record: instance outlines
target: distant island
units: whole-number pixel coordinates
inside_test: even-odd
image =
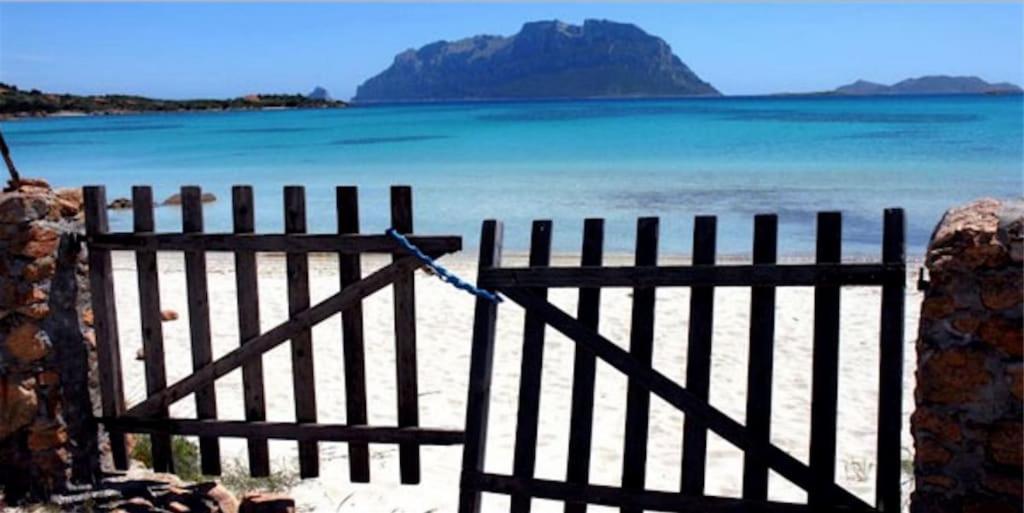
[[[586,20],[581,27],[557,21],[538,21],[524,24],[519,33],[508,37],[481,35],[452,42],[440,41],[398,54],[390,67],[359,86],[353,102],[565,98],[720,96],[719,90],[701,79],[675,55],[664,40],[648,34],[635,25],[602,20]]]
[[[941,94],[1021,94],[1022,90],[1019,86],[1009,83],[990,83],[976,76],[957,76],[934,75],[915,78],[911,78],[889,85],[861,80],[842,86],[830,91],[812,94],[859,96],[882,95],[918,95]]]
[[[107,115],[148,112],[217,111],[298,108],[338,108],[348,106],[345,102],[331,99],[326,90],[318,86],[310,95],[294,94],[255,94],[229,99],[164,100],[130,95],[79,95],[46,93],[35,89],[23,90],[13,85],[0,83],[0,119],[62,115]]]

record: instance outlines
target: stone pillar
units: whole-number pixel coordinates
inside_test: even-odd
[[[98,475],[96,428],[92,416],[89,368],[91,333],[84,256],[79,243],[82,226],[81,191],[76,189],[54,190],[43,180],[23,179],[17,186],[0,192],[0,481],[9,503],[25,499],[47,499],[51,493],[64,490],[72,477],[79,481],[92,482]]]
[[[910,422],[915,444],[915,490],[911,502],[912,513],[1021,513],[1024,483],[1022,425],[1022,354],[1024,347],[1022,328],[1022,301],[1024,294],[1022,275],[1024,220],[1024,202],[983,199],[947,212],[933,234],[926,260],[930,281],[922,305],[917,346],[917,369],[916,409]]]

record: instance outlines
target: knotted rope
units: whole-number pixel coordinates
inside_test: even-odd
[[[404,236],[393,228],[388,228],[385,232],[397,242],[409,253],[422,263],[436,275],[440,279],[456,288],[495,303],[503,302],[502,298],[495,293],[479,288],[461,279],[430,257],[424,253]]]

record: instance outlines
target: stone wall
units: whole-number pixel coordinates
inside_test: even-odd
[[[915,466],[916,490],[910,503],[913,513],[998,513],[1023,511],[1022,420],[1024,332],[1022,328],[1022,304],[1024,285],[1022,280],[1024,203],[984,199],[947,212],[933,234],[926,260],[930,282],[924,296],[917,345],[918,360],[916,405],[911,424],[916,449]]]
[[[90,377],[88,358],[94,353],[83,248],[78,244],[82,228],[82,191],[75,189],[53,190],[45,181],[24,179],[0,193],[0,484],[9,503],[24,499],[46,499],[51,493],[64,490],[70,479],[91,483],[97,476],[98,466],[96,428],[92,418],[90,391],[95,389],[95,376]]]

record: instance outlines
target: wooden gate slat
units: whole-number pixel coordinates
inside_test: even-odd
[[[709,395],[713,325],[714,288],[709,286],[699,286],[691,288],[686,376],[686,389],[699,398],[707,402]],[[684,420],[684,429],[681,483],[681,492],[690,495],[703,495],[705,480],[707,428],[687,416]],[[694,266],[713,266],[715,262],[716,244],[716,218],[712,216],[697,216],[695,220],[693,235],[693,251],[692,258]]]
[[[833,285],[819,285],[814,288],[814,314],[812,372],[810,448],[810,463],[814,485],[808,492],[808,504],[814,507],[827,506],[830,500],[827,491],[835,479],[839,349],[840,287]],[[822,212],[818,214],[817,229],[816,263],[838,263],[841,259],[841,214],[837,212]]]
[[[587,347],[600,358],[686,414],[702,421],[710,429],[730,443],[743,450],[749,450],[753,445],[745,427],[706,402],[699,399],[660,372],[641,362],[606,338],[580,325],[576,320],[554,305],[520,288],[508,287],[498,289],[502,294],[528,310],[534,310],[548,324],[566,336]],[[806,491],[813,486],[813,476],[810,468],[775,445],[769,445],[763,449],[770,468]],[[826,490],[835,502],[862,510],[870,509],[869,505],[848,491],[832,482]]]
[[[151,414],[161,406],[168,405],[186,396],[286,341],[296,332],[321,322],[343,309],[373,293],[391,284],[395,277],[423,265],[414,257],[409,256],[387,265],[358,282],[285,321],[258,336],[246,341],[242,346],[231,351],[215,361],[208,364],[130,409],[126,414],[132,416],[140,416]]]
[[[363,425],[368,423],[362,302],[357,302],[341,312],[346,400],[346,422],[350,425]],[[357,187],[336,187],[336,205],[338,229],[338,234],[357,234],[360,228]],[[355,482],[370,482],[369,450],[367,443],[351,442],[348,446],[350,481]],[[339,267],[340,285],[342,290],[361,279],[361,256],[357,254],[339,254]]]
[[[209,364],[212,360],[212,353],[205,253],[200,250],[185,251],[185,271],[191,342],[193,372]],[[203,211],[200,188],[195,186],[183,186],[181,190],[183,233],[199,233],[203,231]],[[220,453],[219,442],[216,437],[199,437],[202,473],[209,475],[220,475]],[[198,419],[216,419],[217,413],[215,388],[212,382],[195,390],[196,411]]]
[[[880,328],[879,377],[879,404],[877,438],[876,507],[883,512],[899,512],[902,506],[901,495],[901,436],[905,283],[904,279],[892,281],[882,286]],[[902,209],[886,209],[884,217],[882,260],[886,263],[905,265],[905,221]]]
[[[291,354],[295,411],[297,423],[315,423],[317,419],[314,366],[311,329],[307,327],[299,330],[291,338]],[[306,254],[288,252],[286,256],[286,268],[289,316],[309,309],[310,304],[308,259]],[[284,191],[284,218],[285,232],[289,234],[306,232],[305,188],[298,186],[285,186]],[[299,473],[302,478],[316,477],[319,473],[318,444],[314,441],[300,441],[298,445],[299,461]]]
[[[489,412],[497,312],[497,304],[478,296],[475,302],[474,318],[468,387],[462,468],[464,472],[460,487],[459,513],[479,513],[481,494],[478,488],[471,486],[464,481],[467,472],[482,472],[484,467]],[[503,237],[503,228],[500,222],[486,219],[482,224],[478,262],[478,279],[488,270],[501,264]]]
[[[99,369],[104,369],[99,374],[101,394],[101,408],[105,416],[114,417],[122,415],[125,409],[122,374],[111,257],[108,250],[90,247],[88,253],[90,291],[94,314],[94,325]],[[86,186],[83,190],[87,235],[92,236],[106,233],[109,229],[105,188],[101,186]],[[124,434],[116,430],[108,430],[113,461],[116,468],[122,470],[127,469],[127,457]]]
[[[400,427],[411,427],[419,425],[418,402],[418,383],[416,337],[415,292],[413,271],[396,277],[393,287],[394,297],[393,301],[395,325],[396,369],[398,408],[398,422]],[[391,226],[401,234],[410,234],[414,232],[411,188],[407,186],[393,186],[391,190]],[[404,444],[399,446],[400,474],[401,482],[405,484],[416,484],[420,482],[420,448],[416,445]],[[394,259],[401,258],[396,255]]]
[[[748,500],[763,501],[767,499],[769,471],[760,446],[770,443],[770,430],[773,372],[775,309],[776,291],[772,286],[751,287],[751,307],[747,382],[746,425],[754,447],[744,452],[743,497]],[[762,214],[755,217],[754,225],[753,264],[775,264],[777,257],[777,215]]]
[[[239,333],[240,344],[260,334],[260,320],[256,255],[251,251],[238,251],[234,254]],[[266,412],[262,357],[257,357],[242,365],[243,396],[246,421],[254,422],[266,421]],[[236,234],[253,233],[255,229],[253,192],[250,186],[235,186],[232,190],[233,229]],[[266,438],[253,437],[247,440],[249,467],[251,476],[268,476],[270,471],[268,444]]]
[[[642,490],[645,486],[649,415],[650,392],[630,375],[627,387],[626,420],[624,440],[622,487],[627,490]],[[655,316],[655,287],[635,287],[633,291],[629,353],[640,365],[650,369],[652,363]],[[659,227],[659,219],[655,217],[638,218],[635,257],[635,266],[657,266]],[[641,511],[639,507],[624,507],[621,511],[628,513]]]
[[[574,354],[571,414],[570,418],[568,460],[566,479],[567,483],[582,484],[588,483],[591,452],[596,360],[594,354],[584,347],[574,344]],[[586,219],[584,223],[581,262],[581,266],[601,266],[603,257],[604,219]],[[577,317],[581,324],[595,331],[599,329],[600,299],[600,288],[580,288],[577,311]],[[585,502],[566,502],[565,513],[585,513],[587,506]]]
[[[545,328],[544,322],[531,312],[527,311],[524,320],[522,353],[518,399],[518,406],[513,464],[513,474],[518,478],[528,479],[534,476],[536,450]],[[531,236],[529,260],[529,267],[543,267],[549,265],[551,252],[552,222],[547,220],[533,221]],[[512,495],[510,511],[514,513],[528,513],[531,507],[531,497],[522,495]],[[533,294],[543,298],[548,296],[545,288],[530,289]]]
[[[166,385],[165,360],[157,263],[157,255],[151,251],[136,251],[136,260],[140,313],[140,324],[143,348],[145,377],[147,396],[162,390]],[[133,226],[134,232],[150,232],[155,231],[153,198],[151,188],[147,186],[136,186],[132,188]],[[168,435],[155,434],[150,436],[152,462],[154,470],[162,472],[174,472],[171,454],[171,441]],[[162,417],[168,417],[168,411],[165,407],[157,414]]]

